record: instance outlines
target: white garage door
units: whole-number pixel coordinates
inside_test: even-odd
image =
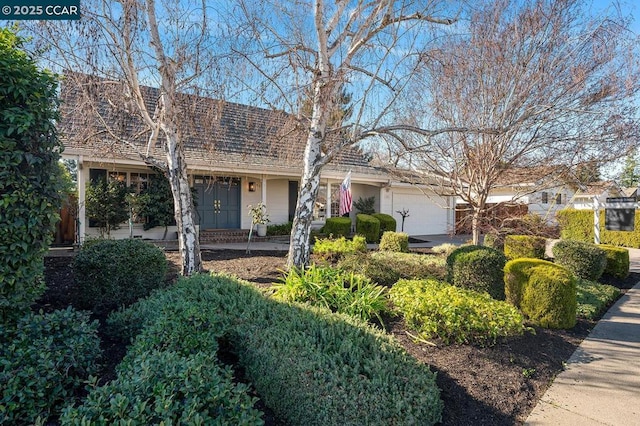
[[[449,212],[447,208],[447,200],[436,196],[428,197],[423,194],[395,192],[392,195],[392,206],[393,216],[397,221],[399,231],[401,230],[402,216],[396,211],[408,210],[409,215],[405,220],[404,227],[404,231],[410,235],[430,235],[445,234],[449,232],[450,225],[448,220]]]

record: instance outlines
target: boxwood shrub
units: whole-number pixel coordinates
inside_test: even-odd
[[[518,307],[531,322],[544,328],[572,328],[576,322],[576,280],[572,273],[563,267],[548,261],[536,259],[518,259],[507,262],[504,269],[505,291],[507,301]]]
[[[325,224],[322,229],[322,233],[327,235],[331,235],[335,237],[341,237],[339,236],[348,237],[351,235],[351,229],[352,223],[351,218],[347,217],[333,217],[329,218],[326,218]]]
[[[75,284],[73,288],[79,308],[90,309],[97,313],[105,313],[123,305],[128,305],[149,294],[151,290],[165,286],[165,279],[168,268],[166,259],[162,250],[151,244],[135,239],[126,239],[122,240],[100,240],[83,247],[75,258],[72,265],[75,277]]]
[[[190,303],[222,318],[213,322],[221,325],[226,340],[238,357],[247,381],[252,383],[260,397],[276,416],[288,424],[323,425],[398,424],[434,424],[441,420],[442,405],[434,374],[424,365],[411,358],[393,339],[356,319],[307,306],[286,304],[266,298],[253,286],[228,277],[199,275],[179,282],[170,288],[162,290],[124,310],[111,315],[109,323],[129,335],[137,333],[163,315],[162,307],[177,303]]]
[[[523,318],[516,308],[505,302],[495,300],[486,294],[463,289],[435,280],[399,280],[390,291],[390,298],[397,310],[403,315],[408,327],[418,332],[421,338],[426,339],[440,338],[446,343],[463,343],[494,344],[498,337],[523,334]]]
[[[85,385],[87,379],[98,372],[98,362],[101,354],[99,338],[97,336],[97,321],[90,322],[88,314],[69,308],[45,314],[29,313],[11,327],[0,327],[0,424],[34,424],[39,416],[44,422],[51,416],[57,416],[64,405],[74,400]]]
[[[356,253],[367,252],[367,247],[366,242],[364,237],[356,234],[351,241],[344,237],[317,239],[313,246],[312,253],[322,260],[335,261],[349,254]]]
[[[391,232],[395,232],[397,228],[397,221],[391,215],[383,213],[375,213],[370,216],[376,217],[380,223],[380,236],[382,236],[385,232],[389,231]]]
[[[560,240],[552,248],[555,263],[564,266],[576,276],[582,278],[595,281],[599,279],[604,272],[607,262],[606,253],[595,244],[569,240]]]
[[[378,243],[380,240],[380,221],[374,217],[370,215],[364,214],[357,214],[356,219],[356,233],[365,236],[367,243]]]
[[[444,279],[446,275],[445,259],[438,256],[434,256],[418,254],[383,251],[347,256],[338,263],[339,268],[366,276],[374,282],[388,287],[392,285],[401,278],[410,279],[418,279],[427,278]]]
[[[546,239],[542,237],[526,235],[507,235],[504,240],[504,255],[510,260],[521,258],[532,258],[543,259],[545,256]]]
[[[606,265],[604,273],[623,280],[628,277],[630,270],[630,264],[629,251],[625,248],[606,245],[598,245],[598,247],[604,251],[606,256]]]
[[[408,234],[400,232],[401,233],[390,231],[385,231],[382,236],[379,246],[379,250],[383,251],[402,252],[409,252],[409,238]]]
[[[467,245],[456,249],[446,258],[447,270],[447,281],[458,287],[469,289],[482,292],[486,292],[495,299],[503,301],[505,297],[504,292],[503,269],[507,260],[503,253],[488,247],[473,245]]]

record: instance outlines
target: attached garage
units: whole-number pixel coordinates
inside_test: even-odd
[[[452,231],[454,222],[453,197],[440,196],[432,192],[424,193],[415,187],[407,186],[387,188],[388,192],[383,198],[383,202],[386,201],[386,206],[381,206],[381,211],[391,214],[396,219],[399,232],[402,226],[402,215],[397,212],[407,210],[409,215],[405,220],[404,231],[410,235],[431,235],[446,234]]]

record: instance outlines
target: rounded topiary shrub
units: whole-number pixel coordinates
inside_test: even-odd
[[[598,280],[604,272],[607,262],[606,253],[595,244],[570,240],[560,240],[553,246],[552,251],[556,263],[565,267],[571,272],[578,277],[594,281]]]
[[[167,262],[162,250],[151,244],[135,239],[103,240],[93,242],[78,253],[73,263],[73,269],[75,277],[74,294],[78,307],[85,309],[90,309],[98,313],[105,313],[124,305],[129,305],[141,298],[146,296],[154,289],[165,286],[165,278],[168,268]]]
[[[495,299],[502,300],[505,298],[503,277],[503,269],[507,260],[504,254],[492,248],[474,245],[463,246],[453,251],[447,258],[447,276],[450,283],[456,286],[482,292],[486,292]]]
[[[380,235],[382,235],[388,231],[395,232],[397,227],[397,221],[391,215],[383,213],[374,213],[372,216],[376,218],[380,223]]]
[[[379,250],[383,251],[404,252],[409,252],[409,247],[408,234],[400,232],[387,231],[382,234],[382,237],[379,246]]]
[[[606,265],[604,273],[620,279],[625,279],[628,277],[630,270],[630,264],[629,251],[625,248],[607,245],[599,245],[598,247],[604,251],[606,256]]]
[[[370,215],[364,214],[357,214],[356,219],[356,233],[365,236],[367,243],[378,243],[380,240],[380,221],[374,217]]]
[[[577,297],[576,292],[576,280],[572,273],[563,267],[547,261],[535,259],[517,259],[508,262],[504,269],[505,292],[507,301],[518,307],[531,322],[539,326],[547,328],[572,328],[576,322]]]
[[[506,257],[511,260],[521,258],[530,258],[543,259],[545,254],[546,239],[542,237],[526,235],[507,235],[504,240],[504,252]]]
[[[331,235],[334,237],[341,237],[339,236],[349,237],[351,233],[352,220],[348,217],[332,217],[326,219],[325,224],[322,229],[322,233],[326,235]]]

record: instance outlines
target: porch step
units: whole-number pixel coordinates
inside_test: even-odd
[[[233,243],[242,243],[247,242],[249,234],[249,230],[237,229],[206,229],[200,230],[200,234],[199,238],[200,244],[210,244]],[[252,237],[252,242],[261,242],[268,241],[270,237],[258,237],[254,230]]]

